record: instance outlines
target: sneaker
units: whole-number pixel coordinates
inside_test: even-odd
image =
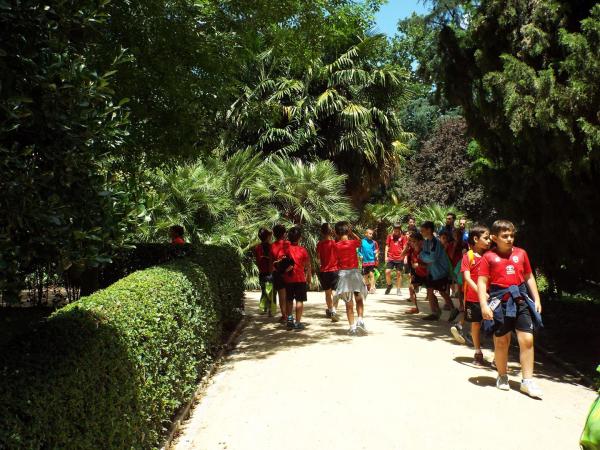
[[[331,312],[331,321],[334,322],[338,322],[340,320],[338,315],[337,312]]]
[[[543,395],[543,392],[539,386],[535,382],[532,378],[528,380],[523,380],[520,386],[520,391],[528,395],[533,398],[542,399]]]
[[[281,324],[285,324],[287,320],[284,316],[281,316],[279,319],[279,323]]]
[[[486,366],[485,365],[485,361],[482,352],[476,352],[474,355],[473,365],[480,367]]]
[[[432,313],[426,316],[422,317],[422,320],[432,321],[436,321],[439,320],[440,316],[438,314]]]
[[[389,285],[386,287],[385,294],[385,295],[389,295],[391,291],[392,287],[393,286]]]
[[[331,318],[332,312],[328,309],[326,309],[326,318]]]
[[[364,321],[361,321],[357,323],[357,331],[359,335],[364,335],[368,334]]]
[[[462,327],[459,325],[455,325],[450,328],[451,333],[453,337],[459,344],[464,345],[466,344],[466,339],[465,339]]]
[[[292,318],[291,321],[288,317],[287,324],[287,329],[290,330],[294,329],[295,327],[294,321]]]
[[[348,331],[348,335],[351,336],[358,336],[358,333],[356,328],[350,328]]]
[[[460,312],[457,308],[453,308],[450,313],[448,320],[448,322],[453,322],[458,316]]]
[[[496,383],[496,387],[501,390],[507,391],[510,390],[509,380],[507,375],[498,375]]]
[[[397,296],[401,296],[402,295],[401,292],[401,288],[397,288],[396,293]]]
[[[305,329],[305,325],[304,324],[300,322],[296,322],[294,326],[294,331],[301,331]]]

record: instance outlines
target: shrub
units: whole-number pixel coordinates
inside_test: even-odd
[[[233,310],[240,307],[243,284],[235,251],[215,251],[214,247],[199,248],[197,256],[136,272],[105,289],[57,311],[31,335],[10,344],[0,352],[0,374],[3,380],[0,390],[0,448],[77,448],[84,449],[107,448],[156,448],[176,410],[191,396],[199,376],[203,374],[221,338],[221,325],[229,323],[237,316]],[[228,279],[221,280],[225,271]]]

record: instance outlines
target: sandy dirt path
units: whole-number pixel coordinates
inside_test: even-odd
[[[577,384],[560,369],[543,361],[536,364],[536,375],[545,394],[544,401],[534,400],[518,392],[520,377],[515,355],[511,356],[510,393],[495,388],[495,372],[490,368],[477,368],[471,365],[473,349],[453,343],[446,320],[429,324],[418,317],[403,314],[408,307],[405,297],[386,296],[380,291],[367,299],[365,316],[369,336],[348,338],[345,316],[336,325],[325,318],[323,294],[310,292],[305,317],[307,328],[304,332],[288,331],[274,320],[257,314],[257,293],[247,293],[248,323],[237,346],[211,381],[201,402],[197,405],[176,444],[176,450],[312,449],[449,450],[563,450],[578,449],[578,440],[586,415],[595,393]],[[493,358],[488,348],[484,353],[487,359]],[[421,312],[428,310],[421,300]]]

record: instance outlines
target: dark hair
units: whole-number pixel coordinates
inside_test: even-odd
[[[441,237],[443,236],[447,238],[449,240],[447,241],[452,241],[453,239],[452,233],[451,232],[447,230],[443,230],[440,234],[439,237]]]
[[[426,221],[421,224],[421,228],[429,229],[429,230],[433,231],[435,227],[433,222],[431,221]]]
[[[411,220],[415,220],[413,216],[408,216],[407,218],[407,222]]]
[[[290,242],[297,243],[299,240],[301,236],[302,232],[300,227],[295,226],[291,228],[290,228],[288,232],[288,238]]]
[[[258,236],[261,241],[263,242],[267,241],[270,236],[272,235],[272,231],[266,228],[262,227],[261,227],[258,232]]]
[[[276,239],[281,239],[285,236],[286,230],[285,226],[280,224],[276,224],[273,229],[273,233]]]
[[[393,224],[393,229],[400,229],[401,231],[402,227],[401,223],[397,222]]]
[[[183,237],[184,233],[184,228],[180,225],[174,225],[169,228],[170,233],[171,232],[174,233],[179,237]]]
[[[413,233],[418,232],[416,225],[410,225],[407,227],[407,231],[412,234]]]
[[[449,212],[446,215],[446,217],[449,216],[451,216],[455,222],[456,218],[456,214],[452,212]]]
[[[341,236],[348,235],[350,229],[349,222],[345,221],[340,221],[335,224],[335,231],[337,235]]]
[[[497,220],[493,223],[491,228],[490,233],[497,236],[500,232],[505,231],[509,231],[516,232],[516,228],[513,223],[507,220],[501,219],[502,220]]]
[[[416,239],[414,240],[420,241],[424,240],[422,234],[416,231],[415,231],[410,234],[409,238]]]
[[[474,239],[477,238],[479,239],[485,232],[489,232],[489,230],[487,226],[480,224],[476,224],[476,225],[472,227],[469,231],[468,240],[469,245],[474,245],[475,243]]]
[[[332,234],[332,230],[330,224],[326,222],[322,224],[320,230],[322,236],[329,236]]]

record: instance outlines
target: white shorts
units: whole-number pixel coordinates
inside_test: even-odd
[[[362,274],[357,267],[356,269],[340,270],[338,274],[338,281],[336,289],[336,295],[340,298],[347,302],[353,300],[353,293],[360,293],[365,300],[368,294],[368,293]]]

